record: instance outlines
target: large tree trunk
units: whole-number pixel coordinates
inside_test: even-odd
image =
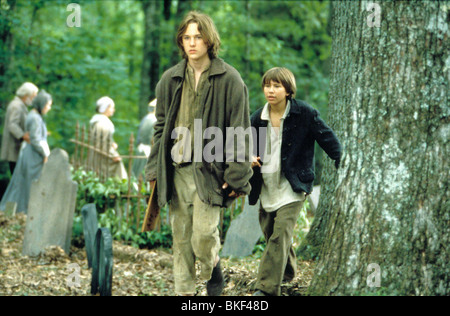
[[[160,71],[159,73],[160,57],[159,53],[160,31],[161,33],[160,25],[161,13],[161,1],[145,0],[143,3],[143,8],[145,16],[145,33],[141,74],[141,81],[139,105],[139,118],[144,117],[148,112],[148,104],[155,96],[155,90],[159,77]]]
[[[317,295],[387,294],[398,295],[450,295],[450,242],[449,139],[450,135],[449,78],[449,2],[435,1],[402,2],[398,1],[378,1],[381,10],[380,27],[376,27],[376,10],[366,11],[370,2],[343,1],[334,3],[332,61],[329,120],[343,144],[344,153],[340,169],[336,172],[329,161],[325,165],[321,201],[309,239],[321,245],[317,267],[310,288],[310,294]]]

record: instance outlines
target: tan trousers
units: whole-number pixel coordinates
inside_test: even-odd
[[[274,212],[265,212],[262,208],[260,211],[260,224],[266,240],[266,246],[260,262],[259,272],[256,285],[256,289],[260,290],[270,295],[277,296],[281,295],[281,285],[283,278],[289,281],[295,277],[296,271],[296,257],[295,252],[292,246],[292,238],[297,219],[304,202],[304,200],[300,202],[295,202],[287,205]]]
[[[200,280],[205,281],[210,280],[216,257],[221,247],[218,226],[220,218],[220,207],[211,206],[202,202],[198,196],[193,177],[193,169],[192,164],[184,167],[176,167],[174,175],[174,190],[170,206],[170,214],[173,237],[173,247],[175,292],[178,294],[195,294],[196,274],[195,264],[196,258],[200,263]]]

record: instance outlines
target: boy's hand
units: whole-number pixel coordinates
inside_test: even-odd
[[[242,192],[235,192],[233,189],[230,194],[227,196],[231,198],[236,198],[242,196],[243,196],[246,194]],[[222,187],[223,190],[225,190],[230,186],[226,183],[224,183],[224,185]]]
[[[251,166],[251,168],[257,167],[255,166],[261,167],[261,162],[260,164],[261,157],[257,157],[253,156],[253,160]]]

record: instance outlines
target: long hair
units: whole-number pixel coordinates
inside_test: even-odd
[[[179,48],[181,56],[185,59],[189,58],[184,50],[182,38],[185,33],[187,28],[189,24],[196,23],[198,26],[198,30],[201,34],[208,48],[208,54],[210,59],[217,58],[221,43],[219,34],[212,19],[208,15],[195,11],[190,11],[186,16],[179,26],[176,38],[177,45]]]

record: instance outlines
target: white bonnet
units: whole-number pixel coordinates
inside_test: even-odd
[[[110,97],[104,96],[105,97],[101,97],[98,101],[97,99],[96,106],[97,110],[99,113],[103,113],[107,110],[110,105],[114,106],[114,102]]]

